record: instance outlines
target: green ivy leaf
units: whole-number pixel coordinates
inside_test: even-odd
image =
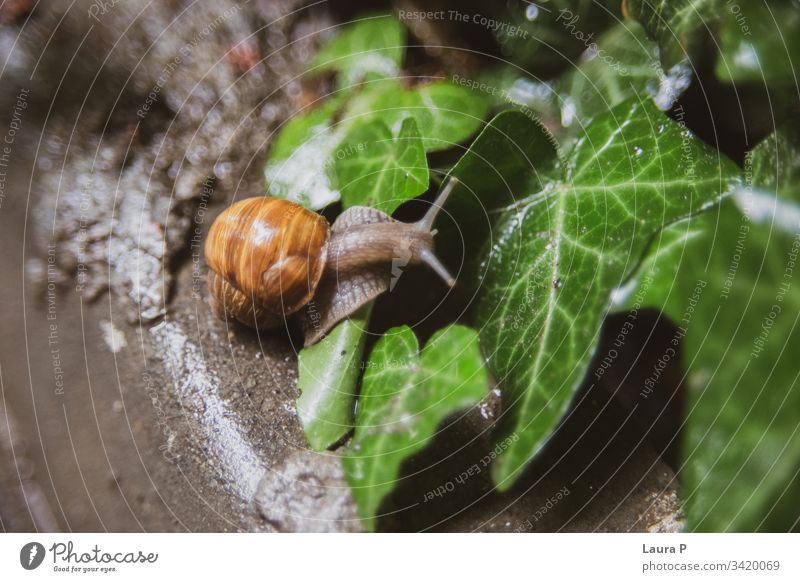
[[[572,68],[555,80],[542,82],[522,74],[514,67],[502,66],[480,76],[484,90],[494,98],[494,104],[501,109],[515,109],[537,118],[556,135],[566,139],[579,135],[593,117],[624,101],[634,97],[651,98],[661,110],[668,111],[691,83],[692,70],[685,60],[665,71],[660,62],[656,43],[649,38],[640,24],[631,19],[617,24],[592,41]]]
[[[800,153],[800,131],[794,127],[789,126],[775,132],[757,145],[749,156],[752,174],[750,179],[753,186],[770,193],[778,193],[781,197],[794,202],[800,202]]]
[[[687,367],[688,417],[685,425],[681,476],[688,529],[700,531],[787,531],[798,528],[800,500],[800,389],[795,352],[790,347],[800,344],[800,295],[795,278],[800,252],[800,185],[796,168],[800,145],[797,136],[784,132],[771,136],[755,148],[745,171],[752,181],[718,210],[675,225],[663,233],[665,253],[656,247],[640,270],[646,276],[638,284],[638,302],[660,308],[680,326],[675,340],[682,339]],[[655,379],[644,387],[642,398],[658,388],[657,375],[650,374]]]
[[[646,36],[644,29],[637,22],[628,20],[615,26],[598,38],[592,49],[586,51],[579,62],[579,66],[567,74],[555,87],[561,99],[561,121],[564,126],[585,124],[592,117],[632,97],[651,97],[659,108],[667,111],[691,82],[691,68],[682,60],[665,73],[660,63],[656,44]]]
[[[458,285],[462,292],[472,294],[476,291],[483,276],[479,264],[485,244],[491,237],[493,225],[500,210],[519,202],[519,195],[530,185],[535,184],[542,190],[544,182],[557,166],[558,152],[554,138],[537,121],[516,110],[508,110],[498,114],[490,121],[451,170],[450,175],[460,180],[446,204],[446,212],[437,223],[440,254],[454,272],[461,272]]]
[[[488,99],[484,96],[454,85],[447,81],[422,84],[415,89],[406,93],[406,107],[414,111],[421,129],[426,151],[436,151],[450,148],[471,136],[480,128],[488,111]]]
[[[429,181],[428,165],[420,134],[415,119],[411,116],[402,122],[398,134],[394,136],[386,124],[378,120],[359,124],[350,131],[340,146],[334,165],[335,181],[340,191],[345,206],[365,205],[374,207],[390,214],[402,203],[419,195],[428,189]]]
[[[626,0],[629,13],[643,24],[648,33],[656,40],[661,50],[661,59],[665,66],[672,66],[684,58],[695,56],[701,46],[701,37],[714,33],[719,51],[716,61],[716,74],[721,80],[729,82],[745,82],[769,85],[794,85],[796,64],[800,57],[800,13],[792,0],[777,0],[773,2],[748,2],[734,3],[717,0]]]
[[[335,103],[294,118],[277,137],[274,148],[265,168],[265,174],[267,191],[273,196],[290,200],[314,210],[318,210],[338,201],[341,193],[333,187],[329,174],[339,144],[343,135],[343,127],[333,124],[333,117],[337,108]]]
[[[575,145],[561,168],[542,188],[536,184],[498,219],[491,248],[485,259],[485,275],[478,299],[476,314],[483,349],[504,392],[509,420],[505,431],[518,438],[495,462],[492,473],[499,489],[510,488],[524,466],[537,454],[564,414],[583,377],[595,349],[602,320],[611,303],[611,292],[634,274],[651,240],[662,228],[719,201],[738,174],[736,166],[658,110],[649,100],[625,102],[596,118]]]
[[[486,370],[478,348],[476,331],[454,324],[434,334],[420,354],[417,338],[412,330],[405,326],[389,330],[374,347],[365,371],[354,437],[343,458],[345,474],[367,529],[374,530],[377,512],[382,501],[396,486],[402,463],[425,447],[435,435],[438,425],[451,415],[475,405],[488,393],[489,384]]]
[[[363,120],[381,119],[396,131],[405,117],[414,116],[423,135],[425,151],[436,151],[450,148],[471,136],[481,125],[488,110],[488,99],[486,95],[474,92],[445,80],[422,84],[410,89],[404,87],[396,79],[386,79],[366,84],[361,95],[353,99],[346,111],[346,117],[357,117]]]
[[[671,67],[693,53],[698,45],[698,38],[708,27],[712,27],[724,9],[720,0],[625,0],[628,14],[642,23],[650,36],[656,40],[661,50],[661,60],[665,67]]]
[[[265,170],[268,191],[274,196],[289,199],[316,210],[338,201],[342,194],[335,185],[334,167],[343,161],[357,163],[359,156],[368,152],[353,151],[350,146],[362,143],[363,135],[350,135],[350,131],[360,134],[371,131],[377,133],[384,132],[378,128],[387,125],[395,133],[399,132],[405,119],[414,118],[422,138],[421,145],[426,152],[447,148],[466,139],[480,127],[488,109],[488,101],[484,95],[477,95],[468,90],[445,81],[422,85],[415,89],[403,89],[395,79],[366,82],[348,91],[339,91],[318,108],[295,118],[285,126],[276,139]],[[371,122],[377,126],[372,130],[364,129]]]
[[[356,22],[347,26],[340,32],[319,51],[312,62],[312,66],[317,67],[321,70],[334,70],[340,75],[340,86],[349,86],[366,78],[396,76],[402,66],[406,43],[404,27],[393,15],[367,16]]]
[[[515,110],[508,110],[498,114],[489,122],[452,169],[449,175],[458,178],[459,182],[447,205],[448,213],[452,214],[460,227],[471,229],[476,222],[488,222],[499,209],[519,202],[519,192],[531,185],[541,189],[558,167],[558,146],[551,134],[533,118]]]
[[[546,3],[523,2],[513,0],[506,2],[488,3],[486,7],[497,26],[492,31],[506,59],[523,69],[543,71],[550,73],[571,68],[574,61],[613,20],[619,12],[620,0],[597,0],[587,1],[565,0],[551,0]]]
[[[298,387],[301,393],[297,400],[297,412],[306,437],[311,447],[316,450],[324,450],[339,442],[352,428],[357,385],[363,366],[362,360],[365,340],[365,334],[371,310],[371,304],[338,325],[317,344],[303,349],[299,352],[298,361],[299,376]]]
[[[795,85],[797,68],[800,61],[800,10],[795,2],[777,0],[767,4],[763,2],[752,2],[737,4],[735,13],[728,5],[722,13],[722,28],[720,34],[720,52],[716,65],[716,74],[720,79],[730,82],[748,82],[773,85]]]
[[[272,144],[270,152],[270,161],[283,160],[290,157],[293,153],[305,143],[320,135],[331,132],[333,128],[333,121],[334,117],[344,104],[349,94],[347,91],[340,91],[326,97],[320,105],[308,111],[295,116],[285,123]]]

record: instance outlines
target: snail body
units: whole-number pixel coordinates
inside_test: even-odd
[[[306,346],[315,343],[337,323],[388,289],[391,283],[392,270],[410,264],[427,264],[452,287],[454,280],[433,253],[433,222],[456,181],[450,180],[423,219],[414,223],[401,222],[376,209],[368,207],[352,207],[341,214],[331,227],[322,216],[290,201],[269,197],[250,198],[237,202],[222,212],[211,226],[205,247],[211,305],[215,313],[223,319],[233,319],[251,327],[267,329],[282,325],[288,316],[297,314],[304,330]]]

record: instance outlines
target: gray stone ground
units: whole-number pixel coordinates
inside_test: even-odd
[[[6,531],[356,531],[360,528],[336,453],[308,452],[295,413],[296,349],[287,333],[259,334],[215,320],[207,305],[200,245],[213,217],[233,199],[263,192],[262,162],[273,131],[308,100],[307,89],[296,80],[321,36],[312,34],[336,21],[328,7],[294,12],[300,2],[234,1],[168,2],[121,1],[91,18],[92,3],[82,0],[67,11],[68,2],[52,2],[31,15],[0,13],[1,134],[13,131],[7,177],[0,201],[0,314],[0,523]],[[673,470],[655,453],[663,447],[630,419],[624,401],[602,387],[588,390],[543,457],[513,492],[493,494],[484,473],[427,503],[425,493],[447,483],[486,454],[499,403],[491,401],[451,424],[430,448],[410,463],[399,489],[386,504],[382,530],[507,531],[676,531],[681,520]]]

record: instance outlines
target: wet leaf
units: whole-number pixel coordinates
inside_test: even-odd
[[[322,109],[319,113],[313,111],[305,115],[294,118],[279,135],[276,141],[276,146],[265,168],[266,188],[270,195],[290,200],[314,210],[318,210],[338,201],[340,197],[340,192],[333,187],[329,172],[335,157],[335,153],[343,134],[342,127],[332,125],[336,107]]]
[[[413,331],[405,326],[389,330],[375,345],[366,368],[358,410],[354,437],[343,458],[345,474],[367,529],[373,530],[381,501],[396,487],[402,463],[425,447],[436,433],[438,426],[451,415],[475,405],[489,392],[487,373],[478,348],[476,331],[454,324],[437,332],[420,353],[417,339]]]
[[[420,127],[426,151],[436,151],[450,148],[471,136],[481,127],[488,110],[488,99],[483,95],[474,93],[445,81],[422,84],[406,94],[406,107],[414,112]]]
[[[627,7],[628,14],[642,23],[650,36],[656,40],[661,50],[661,60],[665,67],[669,68],[688,56],[691,57],[699,46],[699,37],[715,26],[716,21],[724,9],[720,0],[625,0],[623,5]]]
[[[435,151],[450,148],[466,139],[480,127],[488,109],[488,100],[486,95],[474,92],[445,80],[422,84],[410,89],[404,87],[396,79],[386,79],[365,84],[360,95],[354,98],[347,108],[345,117],[358,117],[363,120],[380,119],[396,130],[405,118],[411,116],[415,117],[424,140],[425,151]]]
[[[716,65],[716,73],[720,79],[730,82],[748,82],[773,85],[778,84],[795,86],[797,70],[800,59],[800,9],[795,2],[777,0],[768,4],[761,2],[744,2],[739,5],[728,4],[721,13],[720,52]]]
[[[288,199],[315,210],[320,209],[339,200],[341,194],[333,187],[329,174],[337,149],[346,127],[334,123],[335,117],[349,96],[348,91],[340,91],[330,96],[317,107],[294,117],[283,126],[273,143],[265,172],[267,190],[272,196]]]
[[[577,132],[592,117],[632,97],[651,97],[661,110],[668,110],[691,82],[691,70],[685,61],[678,62],[668,72],[664,71],[659,60],[657,45],[647,37],[642,27],[637,22],[628,20],[613,27],[597,39],[596,43],[583,54],[576,69],[569,72],[555,87],[560,99],[562,126],[576,125]]]
[[[800,146],[800,131],[794,126],[788,126],[774,133],[759,143],[753,150],[749,157],[752,171],[751,181],[754,187],[770,194],[776,193],[781,197],[791,201],[800,203]]]
[[[581,382],[597,344],[601,322],[610,305],[612,292],[635,273],[650,242],[664,227],[720,201],[739,172],[732,163],[658,110],[651,102],[636,100],[623,103],[595,119],[567,156],[565,162],[544,184],[534,182],[519,195],[519,202],[502,212],[494,227],[495,234],[485,261],[485,274],[479,294],[476,315],[482,347],[504,392],[504,405],[509,411],[504,433],[517,439],[493,465],[493,476],[499,489],[510,488],[524,466],[537,454],[560,421]]]
[[[480,72],[474,80],[479,86],[474,90],[486,92],[490,98],[490,104],[495,111],[500,112],[509,110],[518,111],[530,117],[536,118],[552,131],[557,132],[560,128],[560,110],[555,85],[562,77],[552,80],[544,81],[529,75],[521,71],[514,65],[504,64],[487,68]]]
[[[485,88],[494,98],[495,105],[501,109],[515,109],[539,119],[556,135],[564,139],[578,136],[593,117],[624,101],[634,97],[651,98],[661,110],[669,110],[691,83],[692,75],[690,66],[684,60],[665,71],[659,61],[657,44],[646,35],[641,25],[631,19],[616,24],[591,42],[589,46],[575,62],[575,66],[556,79],[542,82],[522,74],[514,67],[504,66],[482,76]]]
[[[557,165],[558,159],[556,143],[551,135],[535,121],[519,111],[511,110],[499,113],[485,127],[450,172],[450,176],[458,178],[459,182],[446,205],[446,210],[437,223],[439,253],[454,273],[459,273],[458,286],[462,293],[474,294],[483,276],[479,264],[484,248],[491,237],[492,227],[501,209],[519,202],[520,193],[525,192],[528,185],[537,184],[542,188],[544,181]]]
[[[796,162],[800,157],[800,140],[784,132],[771,136],[756,147],[745,170],[753,180],[717,210],[673,226],[664,233],[663,247],[672,251],[658,253],[662,245],[653,250],[643,266],[637,292],[643,304],[659,307],[680,327],[675,339],[682,342],[687,373],[688,413],[684,434],[681,477],[688,529],[702,531],[797,531],[800,515],[800,381],[794,347],[800,344],[800,288],[796,278],[800,255],[800,184]],[[642,389],[642,398],[659,389],[657,370],[653,371]]]
[[[402,203],[419,195],[428,189],[429,181],[427,160],[416,121],[412,116],[402,122],[397,135],[393,136],[388,126],[380,120],[373,120],[359,124],[350,131],[338,149],[334,165],[335,183],[339,189],[345,207],[360,205],[372,206],[390,214]]]
[[[342,321],[319,343],[301,350],[298,357],[298,388],[301,393],[297,400],[297,412],[306,437],[311,447],[316,450],[324,450],[339,442],[352,428],[357,385],[363,366],[363,355],[366,331],[371,310],[371,304],[346,320]]]
[[[441,150],[461,142],[474,133],[482,124],[488,108],[488,101],[484,95],[477,95],[462,87],[443,81],[422,85],[414,89],[403,89],[395,79],[368,82],[336,93],[316,109],[296,117],[286,125],[277,137],[265,169],[267,185],[271,195],[292,200],[316,210],[340,200],[341,193],[335,184],[334,165],[357,163],[360,156],[370,156],[366,149],[358,150],[358,144],[364,144],[364,133],[382,134],[384,124],[395,134],[400,131],[404,120],[414,118],[422,140],[420,145],[426,151]],[[395,141],[398,147],[408,142]],[[367,129],[369,124],[375,124],[375,128]]]
[[[308,111],[293,117],[282,126],[273,143],[270,152],[270,161],[284,160],[289,157],[306,142],[319,135],[331,132],[333,128],[333,119],[348,97],[348,91],[340,91],[324,98],[318,106],[312,108]]]
[[[492,15],[491,30],[503,53],[504,57],[525,70],[537,70],[551,72],[571,69],[576,58],[591,45],[593,41],[619,14],[620,0],[597,0],[577,2],[573,0],[554,0],[544,3],[525,2],[513,0],[503,3],[490,3],[485,8]]]
[[[393,16],[386,15],[364,17],[353,23],[345,26],[316,54],[311,67],[317,67],[321,70],[334,70],[340,75],[340,86],[349,86],[366,78],[379,77],[392,77],[397,75],[402,65],[406,43],[405,27]]]

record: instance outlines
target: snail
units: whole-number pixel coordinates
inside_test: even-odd
[[[217,316],[260,329],[280,327],[289,315],[300,318],[306,346],[316,343],[339,322],[391,287],[393,275],[407,264],[426,264],[451,287],[456,282],[433,252],[433,239],[436,231],[432,229],[435,219],[458,181],[451,177],[421,221],[411,223],[400,222],[380,210],[364,206],[351,207],[340,214],[331,227],[324,217],[291,201],[265,196],[245,199],[235,203],[222,212],[211,226],[205,246],[211,307]]]

